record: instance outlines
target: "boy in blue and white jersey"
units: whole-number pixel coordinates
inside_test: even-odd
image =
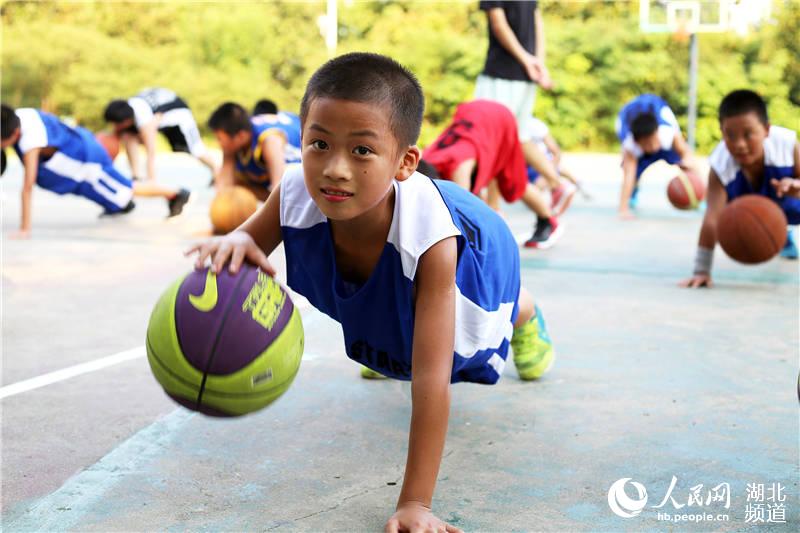
[[[714,248],[717,242],[716,229],[721,212],[730,201],[747,194],[759,194],[776,202],[784,212],[790,225],[800,225],[800,191],[795,187],[800,176],[800,145],[795,131],[769,124],[766,103],[757,93],[749,90],[736,90],[724,97],[720,104],[718,113],[723,139],[709,157],[710,169],[708,184],[707,207],[700,232],[693,276],[680,284],[687,287],[708,287],[712,286],[711,271]],[[781,254],[784,258],[797,259],[798,252],[790,231]]]
[[[0,113],[0,134],[3,150],[12,145],[24,166],[24,176],[20,230],[13,236],[17,238],[29,238],[31,229],[31,202],[34,183],[57,194],[73,194],[82,196],[102,206],[105,214],[127,213],[134,208],[133,196],[161,196],[168,200],[169,216],[179,215],[189,198],[189,191],[163,187],[154,183],[135,186],[115,169],[111,158],[92,133],[83,128],[69,126],[51,114],[30,108],[13,109],[3,103]]]
[[[657,161],[663,160],[672,165],[678,165],[699,175],[692,151],[684,139],[674,114],[666,102],[658,96],[650,94],[644,94],[635,98],[624,106],[616,119],[615,130],[622,147],[622,159],[623,181],[618,214],[623,218],[634,218],[631,210],[637,206],[638,182],[645,169]]]
[[[166,138],[173,152],[185,152],[190,154],[201,162],[216,176],[218,172],[218,167],[202,140],[197,124],[187,103],[174,92],[164,88],[147,88],[127,100],[113,100],[107,106],[104,112],[104,119],[113,126],[115,134],[119,136],[125,147],[131,170],[135,180],[142,179],[142,173],[138,156],[138,147],[140,143],[144,145],[146,152],[146,176],[148,180],[156,180],[156,137],[159,132]]]
[[[259,199],[264,200],[280,181],[287,164],[300,162],[300,118],[292,113],[280,111],[276,113],[261,114],[250,117],[243,107],[235,103],[229,102],[222,105],[213,112],[208,122],[209,128],[213,130],[223,152],[223,162],[218,181],[219,186],[241,185],[251,190]]]
[[[406,472],[396,511],[386,524],[387,532],[407,529],[460,531],[435,517],[430,508],[447,429],[450,383],[464,381],[492,384],[500,378],[510,346],[521,378],[534,379],[544,374],[553,362],[553,349],[540,314],[529,293],[521,287],[518,246],[504,221],[472,193],[451,182],[433,180],[415,171],[421,154],[416,144],[423,116],[424,97],[415,76],[391,59],[374,54],[354,53],[340,56],[323,65],[309,81],[301,104],[303,163],[287,170],[278,190],[253,217],[234,233],[193,246],[188,253],[198,252],[197,267],[211,257],[213,271],[219,272],[230,258],[230,270],[236,272],[244,258],[275,274],[266,257],[283,241],[285,247],[288,285],[342,325],[348,356],[378,373],[412,382],[412,415]]]

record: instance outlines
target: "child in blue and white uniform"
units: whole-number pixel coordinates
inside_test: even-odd
[[[144,145],[146,152],[146,178],[152,181],[156,180],[156,138],[159,133],[166,138],[173,152],[185,152],[190,154],[206,166],[215,177],[218,172],[218,165],[211,156],[202,139],[194,117],[187,103],[172,90],[157,87],[145,89],[127,100],[114,100],[109,103],[104,111],[104,118],[111,124],[124,145],[135,181],[143,178],[138,155],[138,144]]]
[[[684,139],[674,113],[662,98],[651,94],[644,94],[635,98],[623,107],[616,120],[615,129],[622,148],[622,159],[623,181],[618,214],[623,218],[633,218],[631,210],[637,206],[639,179],[648,166],[662,159],[672,165],[678,165],[699,175],[692,151]]]
[[[34,183],[41,187],[57,194],[76,194],[101,205],[105,214],[117,214],[131,211],[134,206],[132,199],[134,194],[144,196],[160,196],[167,199],[171,216],[178,215],[189,198],[189,192],[151,184],[134,187],[131,181],[120,174],[114,167],[111,158],[92,133],[83,128],[69,126],[51,114],[32,108],[22,108],[15,110],[3,103],[0,127],[2,135],[2,149],[12,145],[24,166],[24,181],[22,191],[21,227],[16,237],[26,238],[30,236],[31,226],[31,197]]]
[[[261,114],[250,117],[243,107],[238,104],[230,102],[222,105],[214,111],[209,119],[208,124],[213,131],[223,152],[223,163],[218,182],[220,186],[240,185],[250,189],[259,199],[264,200],[280,181],[287,164],[300,162],[300,118],[292,113],[281,111],[275,113]]]
[[[747,194],[756,194],[764,196],[776,202],[784,212],[790,225],[800,224],[800,199],[794,195],[792,185],[800,176],[800,145],[795,131],[769,124],[766,103],[757,93],[749,90],[737,90],[728,94],[721,102],[719,108],[720,127],[723,139],[709,157],[710,169],[707,201],[708,205],[700,232],[693,276],[680,284],[689,287],[712,286],[711,272],[713,253],[717,240],[716,231],[721,212],[730,201]],[[798,253],[790,231],[781,255],[789,259],[797,259]]]
[[[393,60],[374,54],[354,53],[340,56],[323,65],[310,79],[302,103],[302,165],[287,170],[277,193],[237,231],[195,246],[198,267],[211,257],[213,270],[219,272],[230,259],[230,269],[235,272],[245,258],[274,273],[266,257],[283,241],[285,247],[288,284],[321,310],[342,324],[348,356],[378,373],[412,382],[412,415],[407,469],[396,510],[386,525],[388,531],[407,530],[414,524],[422,530],[444,530],[445,524],[433,515],[430,506],[447,430],[450,383],[465,381],[494,384],[500,377],[510,346],[521,378],[534,379],[543,375],[553,362],[553,349],[540,314],[528,292],[520,287],[519,254],[515,241],[504,221],[474,195],[455,184],[433,180],[415,171],[421,154],[416,144],[423,116],[424,98],[416,78]],[[449,532],[461,531],[446,525]]]

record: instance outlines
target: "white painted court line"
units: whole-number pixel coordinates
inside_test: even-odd
[[[92,372],[124,362],[144,357],[146,353],[144,346],[140,346],[116,354],[76,365],[8,385],[0,388],[0,399],[8,397],[39,388],[71,378],[80,375]]]
[[[0,387],[0,400],[15,395],[33,390],[81,375],[99,370],[121,363],[144,357],[146,353],[145,346],[140,346],[119,353],[69,367],[8,385]],[[297,303],[296,308],[301,311],[311,307],[308,300],[296,294],[294,299]]]

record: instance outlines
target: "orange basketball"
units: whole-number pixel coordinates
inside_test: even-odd
[[[719,242],[726,254],[736,261],[747,264],[755,264],[769,260],[779,253],[787,240],[787,219],[782,209],[773,201],[760,195],[750,194],[736,199],[724,208],[718,221],[717,233]]]
[[[95,136],[96,140],[103,146],[113,161],[116,158],[120,150],[120,142],[119,137],[113,134],[101,131],[96,133]]]
[[[688,170],[679,174],[669,182],[667,190],[667,195],[670,202],[673,206],[679,209],[684,210],[696,209],[705,196],[705,186],[702,180],[693,172]]]
[[[212,201],[209,214],[215,233],[220,234],[225,234],[230,232],[235,229],[245,221],[257,210],[258,202],[254,194],[244,187],[238,186],[233,186],[225,189],[218,193]]]

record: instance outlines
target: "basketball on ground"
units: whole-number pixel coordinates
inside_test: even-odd
[[[227,268],[217,275],[208,269],[194,271],[174,282],[159,299],[151,315],[147,331],[146,344],[148,359],[153,375],[169,396],[183,406],[212,416],[239,416],[261,409],[280,397],[290,386],[299,368],[303,352],[304,336],[300,315],[286,292],[273,278],[251,265],[243,264],[239,272],[233,276]]]
[[[719,243],[726,254],[736,261],[747,264],[755,264],[769,260],[779,253],[787,240],[787,219],[781,208],[773,201],[763,196],[751,194],[736,199],[725,207],[718,220],[717,233]]]
[[[95,136],[96,140],[103,146],[113,161],[116,158],[120,150],[120,142],[119,137],[110,133],[101,131],[96,133]]]
[[[233,186],[225,189],[218,193],[212,201],[209,214],[215,233],[220,234],[225,234],[231,232],[243,223],[257,210],[258,202],[254,194],[245,188],[240,186]]]
[[[696,209],[705,197],[705,186],[701,179],[692,171],[688,170],[679,174],[670,181],[668,185],[667,192],[668,199],[673,206],[682,210],[687,210]]]

